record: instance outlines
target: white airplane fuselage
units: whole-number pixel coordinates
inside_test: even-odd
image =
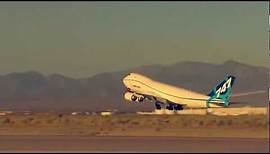
[[[163,83],[156,81],[142,75],[134,73],[130,73],[130,74],[125,77],[124,76],[123,82],[125,86],[126,86],[129,92],[140,95],[146,95],[151,96],[168,101],[169,102],[173,102],[173,103],[186,106],[188,108],[206,108],[207,106],[207,100],[211,97],[206,95],[191,91],[186,89],[180,88]],[[221,107],[221,106],[214,104],[210,103],[208,107]],[[220,100],[216,100],[216,102],[220,102]]]

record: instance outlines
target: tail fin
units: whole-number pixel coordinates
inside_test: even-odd
[[[215,100],[220,99],[224,102],[224,107],[228,107],[229,105],[229,99],[232,89],[233,84],[235,80],[235,77],[230,75],[227,75],[224,80],[215,86],[208,95],[209,97],[210,95],[210,99],[207,101],[207,105],[208,107],[210,102],[211,104],[211,101]]]

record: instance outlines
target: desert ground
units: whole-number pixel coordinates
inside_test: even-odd
[[[66,113],[36,113],[29,115],[12,115],[0,116],[0,135],[74,135],[97,136],[162,136],[185,137],[235,137],[258,138],[268,138],[268,127],[269,123],[267,115],[247,115],[229,116],[203,115],[147,115],[125,114],[118,114],[109,116],[93,115],[73,115]]]
[[[34,113],[30,114],[13,114],[0,116],[0,152],[45,152],[49,151],[54,152],[151,152],[268,152],[269,147],[268,138],[268,124],[269,126],[268,116],[263,114],[259,115],[218,116],[214,115],[156,115],[120,114],[105,116],[98,114],[93,115],[91,114],[87,115],[83,114],[73,115],[70,113]]]

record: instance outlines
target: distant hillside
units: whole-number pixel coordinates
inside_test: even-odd
[[[180,62],[173,65],[166,66],[160,65],[148,65],[117,72],[111,72],[99,74],[88,78],[75,79],[56,74],[45,76],[37,72],[32,72],[12,73],[0,76],[0,108],[8,109],[27,110],[88,110],[93,111],[114,108],[124,111],[149,110],[153,109],[154,105],[152,104],[132,104],[126,103],[123,99],[123,93],[126,89],[122,83],[122,78],[130,72],[135,72],[140,73],[162,82],[204,93],[208,93],[213,86],[223,79],[226,74],[233,74],[236,78],[236,82],[232,93],[246,92],[260,90],[267,90],[268,86],[268,69],[263,67],[257,67],[244,64],[233,61],[228,61],[220,65],[217,65],[199,62]],[[245,100],[247,104],[258,106],[265,106],[268,98],[268,93],[257,96],[250,96],[247,98],[238,98],[237,101]]]

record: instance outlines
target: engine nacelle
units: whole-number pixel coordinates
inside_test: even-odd
[[[144,99],[145,98],[141,95],[136,94],[131,92],[127,92],[124,94],[124,98],[129,101],[132,102],[136,101],[137,102],[142,102]]]
[[[125,92],[124,96],[125,100],[131,101],[130,102],[138,100],[137,99],[137,98],[133,93],[129,92]]]

